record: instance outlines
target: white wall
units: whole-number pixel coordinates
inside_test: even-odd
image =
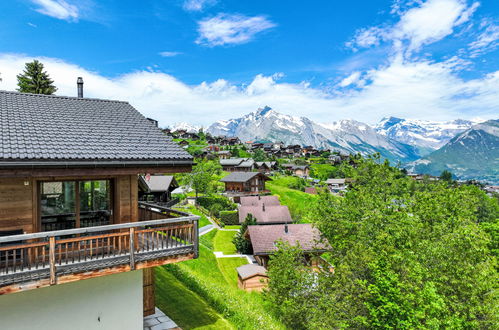
[[[106,276],[17,293],[0,296],[0,329],[25,330],[62,330],[73,329],[77,330],[108,329],[143,329],[143,305],[142,270]]]

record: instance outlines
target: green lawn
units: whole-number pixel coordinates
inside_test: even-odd
[[[178,326],[184,329],[235,329],[232,325],[211,307],[201,298],[196,294],[188,289],[184,284],[174,277],[172,273],[168,272],[165,268],[157,267],[155,270],[156,292],[156,306],[177,323]]]
[[[213,241],[218,229],[214,229],[209,232],[199,237],[199,239],[200,243],[204,245],[208,248],[213,250]]]
[[[207,217],[201,213],[197,208],[192,205],[185,205],[187,206],[177,207],[173,208],[175,209],[184,212],[186,212],[190,214],[197,215],[201,217],[199,220],[199,228],[201,228],[207,225],[213,224],[207,219]]]
[[[227,225],[223,227],[225,228],[223,229],[235,229],[239,230],[241,226],[239,225]]]
[[[219,251],[224,253],[225,254],[233,254],[237,253],[236,248],[232,242],[233,237],[238,233],[235,231],[222,231],[218,230],[214,238],[214,251]]]
[[[236,257],[234,258],[218,258],[217,260],[218,266],[224,277],[227,282],[232,286],[237,288],[237,282],[238,280],[236,268],[242,265],[247,264],[247,258],[240,258]]]
[[[298,190],[288,188],[274,184],[270,182],[266,184],[266,188],[270,190],[273,195],[277,195],[282,205],[286,205],[289,209],[293,220],[298,221],[302,220],[303,215],[306,214],[307,209],[318,199],[317,195],[308,194]]]

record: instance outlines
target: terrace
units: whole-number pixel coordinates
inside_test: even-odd
[[[135,222],[25,234],[0,237],[0,295],[58,284],[67,283],[83,279],[146,268],[197,258],[198,252],[198,217],[149,203],[139,203],[139,222]]]

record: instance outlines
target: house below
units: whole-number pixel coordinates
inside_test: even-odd
[[[220,159],[230,159],[231,157],[231,152],[227,150],[221,150],[223,151],[218,151],[217,154]]]
[[[228,175],[220,180],[222,182],[225,184],[225,194],[232,196],[256,195],[268,192],[265,186],[265,182],[271,180],[270,178],[263,174],[258,172],[233,172]]]
[[[240,205],[243,206],[261,206],[264,204],[267,206],[276,206],[281,205],[279,200],[277,196],[269,195],[263,196],[260,195],[256,196],[245,196],[240,198]]]
[[[250,214],[256,219],[256,223],[260,225],[292,223],[292,219],[289,210],[287,206],[279,205],[267,205],[263,203],[261,205],[253,206],[245,206],[241,205],[238,208],[239,223],[243,223],[248,215]]]
[[[312,267],[316,267],[323,261],[320,257],[321,254],[330,250],[331,248],[329,244],[321,241],[321,235],[318,229],[309,224],[286,224],[282,225],[255,225],[249,226],[246,235],[250,241],[253,248],[253,253],[259,265],[267,268],[270,257],[277,249],[276,242],[281,240],[288,243],[293,246],[299,245],[304,253],[306,263]]]
[[[231,172],[251,172],[253,171],[255,167],[255,163],[253,159],[249,158],[231,158],[227,159],[220,159],[220,164],[222,167],[224,171]]]
[[[273,161],[269,161],[265,162],[255,162],[255,169],[263,173],[269,173],[273,171],[278,169],[277,164],[277,162]]]
[[[161,205],[165,205],[172,200],[171,193],[180,186],[179,185],[173,176],[161,175],[152,175],[148,174],[146,175],[140,175],[138,180],[139,188],[139,201],[152,202]]]
[[[346,179],[342,178],[337,178],[335,179],[329,179],[325,182],[330,192],[337,193],[339,193],[345,191],[347,187],[346,183]]]
[[[303,165],[287,164],[283,164],[282,166],[286,171],[290,171],[292,174],[292,175],[300,177],[308,177],[310,169],[308,165]]]
[[[254,291],[261,291],[268,286],[268,279],[267,270],[263,267],[259,265],[253,264],[248,264],[238,267],[236,270],[238,274],[238,286],[239,288],[249,292]]]

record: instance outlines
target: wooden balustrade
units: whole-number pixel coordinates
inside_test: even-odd
[[[98,271],[114,267],[123,267],[127,270],[136,269],[138,265],[143,269],[148,261],[154,261],[154,265],[161,264],[161,259],[178,257],[184,255],[191,255],[194,259],[198,254],[198,216],[189,216],[180,218],[156,220],[132,223],[75,229],[0,237],[0,294],[3,293],[1,287],[8,285],[18,284],[28,281],[48,279],[51,285],[57,284],[59,276],[73,275],[79,273]]]

